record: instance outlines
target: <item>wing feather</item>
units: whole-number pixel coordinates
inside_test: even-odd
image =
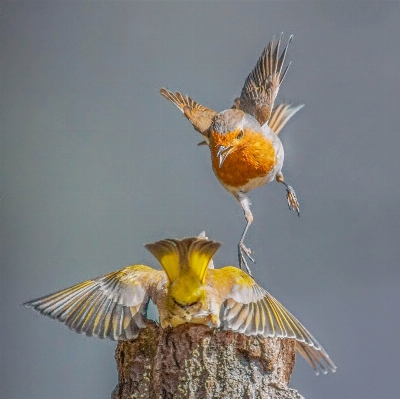
[[[101,292],[95,291],[91,293],[91,295],[85,298],[82,298],[79,302],[74,305],[74,310],[68,318],[67,324],[72,330],[81,331],[84,324],[88,321],[89,317],[88,315],[92,309],[96,306],[99,296],[101,296]]]
[[[31,302],[31,306],[35,306],[41,302],[41,308],[46,311],[48,316],[52,318],[58,317],[63,311],[73,300],[77,293],[69,289],[67,289],[60,292],[57,300],[54,300],[54,296],[57,294],[49,295],[48,297],[39,299]],[[82,283],[81,291],[81,295],[84,295],[86,291],[87,291],[91,288],[88,284]]]
[[[138,335],[139,329],[145,325],[144,314],[148,300],[152,297],[153,288],[166,277],[164,273],[143,265],[134,265],[98,278],[80,283],[66,289],[25,303],[26,306],[32,307],[42,314],[58,320],[64,323],[73,330],[79,333],[84,333],[89,336],[95,336],[117,340],[131,339]]]
[[[102,295],[99,299],[92,308],[92,309],[89,315],[86,319],[82,324],[81,330],[83,331],[87,331],[89,336],[89,333],[93,335],[95,330],[96,325],[96,321],[97,319],[98,321],[101,316],[101,310],[104,305],[108,300],[107,296]]]
[[[92,295],[95,288],[93,285],[90,289],[85,289],[83,293],[80,293],[78,290],[71,295],[65,303],[60,307],[59,312],[59,317],[60,321],[65,321],[69,320],[70,325],[73,321],[77,311],[83,306],[84,308],[85,303],[89,300]],[[58,301],[54,297],[53,302]]]
[[[317,375],[321,372],[325,375],[330,369],[333,373],[336,369],[336,367],[332,361],[322,347],[317,348],[311,347],[307,344],[296,341],[296,348],[299,352],[306,360],[315,371]]]
[[[208,131],[213,119],[217,112],[213,110],[203,106],[192,99],[188,96],[184,96],[178,92],[174,93],[167,89],[161,87],[160,92],[161,96],[162,95],[178,107],[181,111],[192,124],[195,129],[201,134],[202,134],[207,144],[209,143],[209,131]]]
[[[268,125],[274,132],[274,133],[278,135],[282,129],[286,124],[298,111],[304,107],[304,104],[300,104],[296,106],[287,103],[283,103],[276,106],[272,112],[273,113],[268,121]]]
[[[246,305],[242,305],[239,310],[235,316],[231,321],[232,330],[237,331],[239,331],[240,328],[245,321],[247,317],[248,313],[248,308]]]
[[[249,335],[261,335],[265,337],[284,338],[295,339],[297,348],[313,368],[317,374],[321,371],[325,374],[328,370],[335,371],[336,367],[320,344],[302,324],[281,304],[272,296],[254,281],[254,279],[238,268],[228,266],[221,269],[213,269],[213,277],[217,287],[221,287],[220,291],[224,304],[224,308],[222,317],[224,329],[240,332]]]
[[[268,121],[271,115],[277,93],[290,65],[290,62],[283,72],[283,66],[290,41],[291,42],[293,35],[290,36],[287,44],[279,57],[279,53],[283,35],[282,33],[275,46],[275,38],[273,38],[264,50],[252,72],[248,76],[245,82],[239,99],[235,102],[235,106],[254,116],[258,121],[262,125]]]
[[[241,326],[239,332],[243,332],[242,333],[248,330],[250,331],[254,331],[255,330],[254,317],[254,303],[249,303],[247,306],[247,316],[244,322]]]

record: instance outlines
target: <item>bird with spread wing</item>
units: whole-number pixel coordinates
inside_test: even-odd
[[[257,335],[265,337],[296,339],[296,347],[316,372],[335,371],[336,367],[322,347],[300,322],[250,276],[238,268],[229,265],[215,270],[212,259],[221,244],[202,237],[189,237],[181,240],[175,239],[167,239],[145,245],[162,266],[162,271],[143,265],[133,265],[92,280],[86,281],[60,291],[25,303],[42,314],[61,321],[76,332],[113,340],[129,340],[138,336],[140,330],[146,326],[146,311],[149,300],[153,301],[159,311],[159,321],[162,328],[173,327],[186,323],[204,324],[214,328],[230,330],[248,335]]]
[[[247,264],[246,257],[254,262],[251,249],[245,246],[244,239],[253,218],[247,193],[252,190],[274,180],[286,186],[288,206],[300,215],[299,205],[295,192],[292,187],[285,182],[282,170],[284,155],[283,147],[278,135],[291,117],[304,106],[284,103],[274,106],[276,96],[290,64],[284,68],[284,62],[292,35],[280,55],[282,36],[275,42],[274,38],[264,50],[256,65],[245,81],[240,97],[235,100],[233,107],[219,113],[201,105],[187,96],[161,88],[160,93],[178,107],[204,139],[200,144],[205,144],[210,147],[212,166],[215,175],[224,188],[235,197],[242,207],[246,220],[246,224],[238,245],[239,266],[251,274],[250,270]]]

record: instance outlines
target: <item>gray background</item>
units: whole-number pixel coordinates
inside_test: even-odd
[[[399,240],[400,192],[398,152],[400,143],[399,6],[397,2],[51,2],[24,2],[3,2],[1,13],[1,148],[2,154],[1,234],[1,395],[5,398],[108,398],[117,381],[114,353],[115,344],[75,334],[66,327],[19,305],[25,301],[138,262],[157,265],[142,244],[163,238],[191,236],[206,228],[209,237],[224,242],[216,257],[217,265],[236,264],[236,245],[245,222],[240,207],[213,177],[207,147],[195,147],[200,138],[177,109],[157,93],[161,86],[187,93],[200,102],[219,111],[230,107],[261,52],[275,33],[295,34],[288,58],[294,60],[280,92],[280,99],[307,104],[281,134],[286,152],[284,173],[297,192],[303,214],[300,219],[287,209],[284,187],[274,183],[251,193],[255,221],[246,239],[258,262],[252,269],[257,280],[292,311],[321,342],[339,367],[336,374],[316,377],[302,358],[298,361],[290,384],[309,399],[398,397],[400,315],[398,305],[400,299]]]

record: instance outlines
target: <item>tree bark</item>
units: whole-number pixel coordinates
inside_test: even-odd
[[[135,340],[127,341],[120,341],[117,346],[115,356],[118,368],[119,382],[112,395],[112,399],[142,398],[147,399],[218,399],[226,398],[269,399],[304,399],[296,390],[288,388],[289,379],[295,364],[295,340],[251,337],[229,331],[216,331],[204,325],[185,324],[175,328],[163,329],[150,321]]]

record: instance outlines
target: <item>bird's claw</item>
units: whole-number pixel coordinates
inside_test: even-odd
[[[289,185],[285,188],[287,188],[287,198],[288,206],[290,210],[295,210],[297,213],[299,217],[300,215],[299,202],[298,202],[294,189]]]
[[[245,255],[254,263],[256,263],[254,259],[251,255],[251,249],[247,248],[243,243],[239,243],[238,249],[239,259],[239,264],[241,269],[245,268],[248,274],[252,275],[249,267],[246,260]]]

